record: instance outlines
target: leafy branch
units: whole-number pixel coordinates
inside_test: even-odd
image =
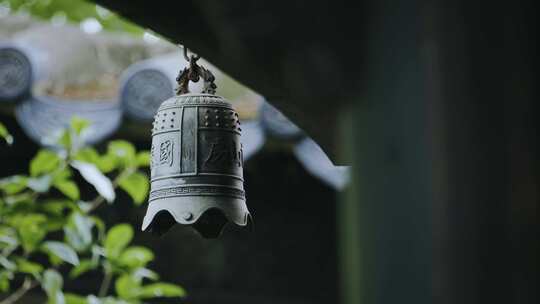
[[[148,167],[150,156],[147,151],[138,152],[129,142],[119,140],[110,142],[104,154],[82,144],[88,122],[75,118],[68,129],[58,137],[58,150],[41,149],[29,164],[29,174],[6,177],[0,180],[0,269],[0,293],[12,291],[0,303],[5,304],[17,303],[32,289],[39,286],[46,293],[49,304],[100,304],[141,303],[146,299],[158,297],[182,297],[186,293],[181,287],[159,281],[159,275],[146,267],[154,258],[154,254],[149,248],[131,245],[135,230],[128,224],[118,224],[108,229],[104,223],[94,212],[99,207],[109,206],[115,202],[117,187],[126,192],[137,206],[145,201],[149,189],[148,178],[140,169]],[[100,286],[96,286],[96,293],[85,296],[63,292],[64,280],[75,280],[91,270],[103,273],[103,280]],[[73,178],[75,172],[96,189],[97,194],[92,200],[86,201],[81,197],[79,186]],[[16,278],[21,278],[23,283],[13,291],[10,284]],[[35,257],[45,253],[49,259],[45,263],[37,261]],[[108,293],[114,285],[114,295]]]
[[[16,12],[25,12],[42,19],[64,18],[68,21],[76,23],[80,23],[89,18],[92,18],[101,24],[102,27],[107,30],[125,32],[135,35],[142,35],[144,30],[114,13],[102,7],[88,1],[80,0],[60,0],[38,1],[16,0],[0,0],[0,4],[8,5],[11,11]]]

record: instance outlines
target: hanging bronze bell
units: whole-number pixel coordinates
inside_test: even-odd
[[[219,236],[224,227],[229,221],[240,226],[251,226],[251,216],[247,208],[243,183],[243,162],[242,147],[240,141],[241,131],[239,118],[229,102],[215,94],[214,77],[209,71],[196,64],[197,57],[192,55],[190,59],[190,67],[183,70],[177,78],[179,85],[177,95],[163,102],[155,115],[152,133],[151,160],[151,187],[147,212],[141,228],[145,231],[151,231],[160,235],[166,232],[176,223],[190,225],[204,237],[211,238]],[[189,93],[188,84],[190,80],[196,82],[200,78],[204,79],[204,88],[202,93]]]

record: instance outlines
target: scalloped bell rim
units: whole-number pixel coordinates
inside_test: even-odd
[[[143,220],[142,231],[148,231],[152,229],[158,219],[160,214],[164,211],[171,215],[175,222],[182,225],[194,225],[208,212],[212,210],[216,210],[220,212],[227,221],[242,227],[251,228],[253,221],[251,215],[246,206],[245,200],[237,198],[227,197],[207,197],[203,196],[199,197],[188,196],[184,197],[171,197],[159,199],[150,202],[145,216]],[[220,230],[223,230],[224,224]]]

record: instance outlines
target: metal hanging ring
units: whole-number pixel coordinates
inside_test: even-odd
[[[198,82],[201,77],[204,82],[204,87],[202,93],[214,94],[217,87],[214,83],[215,78],[213,74],[208,70],[203,67],[198,65],[196,61],[200,59],[200,55],[192,55],[188,57],[188,52],[186,47],[183,47],[183,51],[184,57],[189,63],[189,67],[182,70],[179,74],[176,80],[177,80],[178,86],[176,90],[177,95],[185,94],[189,93],[189,89],[188,85],[189,81]]]
[[[184,46],[183,47],[183,54],[186,61],[191,62],[192,60],[196,61],[201,58],[200,57],[199,55],[194,55],[188,56],[188,48]]]

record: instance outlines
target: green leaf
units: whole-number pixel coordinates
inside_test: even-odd
[[[49,150],[42,149],[38,153],[30,162],[30,172],[31,176],[37,176],[44,173],[48,173],[54,171],[59,165],[61,161],[57,154]]]
[[[58,189],[61,192],[68,197],[73,200],[78,200],[80,196],[79,189],[77,185],[77,184],[72,181],[68,180],[62,180],[54,183],[54,187]]]
[[[94,148],[86,147],[81,149],[77,152],[73,158],[73,160],[88,163],[94,164],[102,173],[106,173],[110,172],[115,169],[115,158],[109,155],[100,156],[98,152]]]
[[[28,214],[13,218],[12,225],[17,229],[21,243],[24,249],[27,253],[34,251],[46,235],[47,233],[45,226],[47,219],[44,215],[40,214]]]
[[[66,220],[65,217],[49,217],[47,221],[43,226],[44,227],[46,231],[52,232],[55,231],[62,230],[65,224],[66,224]]]
[[[13,276],[13,275],[11,272],[7,271],[0,271],[0,293],[3,293],[9,290],[10,286],[10,281],[12,280]]]
[[[10,261],[5,257],[1,255],[0,256],[0,266],[1,266],[5,269],[6,269],[10,271],[15,271],[17,267],[17,265],[11,261]]]
[[[118,183],[121,189],[122,189],[128,193],[137,205],[143,203],[147,195],[149,188],[149,182],[148,178],[145,174],[138,172],[133,173],[121,178]]]
[[[134,166],[136,165],[136,152],[135,148],[132,144],[127,141],[123,140],[116,140],[109,143],[107,151],[107,155],[111,156],[115,161],[116,165],[125,167]]]
[[[43,244],[44,250],[48,253],[53,255],[59,258],[64,261],[73,265],[79,265],[79,259],[76,253],[72,248],[65,244],[61,242],[53,241],[48,241]]]
[[[36,192],[43,193],[48,191],[50,187],[51,183],[51,176],[47,175],[42,175],[42,176],[30,178],[27,180],[27,184],[28,188],[29,188]]]
[[[108,173],[112,171],[117,168],[116,159],[116,158],[111,155],[106,154],[106,155],[101,156],[99,161],[98,168],[104,173]]]
[[[118,224],[111,228],[108,232],[105,238],[104,245],[105,253],[106,257],[111,259],[115,259],[119,257],[124,248],[130,243],[133,237],[133,228],[128,224]]]
[[[123,275],[116,280],[115,285],[115,291],[119,297],[125,300],[129,300],[138,298],[140,293],[140,284],[129,275]]]
[[[154,281],[158,280],[159,279],[159,275],[155,272],[149,269],[145,268],[139,268],[132,272],[132,277],[133,275],[134,279],[140,282],[141,281],[144,279],[148,279]]]
[[[12,145],[13,143],[13,139],[12,135],[8,132],[7,128],[0,122],[0,137],[4,139],[8,145]]]
[[[73,212],[70,216],[67,223],[64,228],[64,232],[67,243],[71,245],[77,252],[82,252],[89,248],[92,243],[92,234],[93,220],[90,218],[85,216],[78,212]]]
[[[136,155],[137,165],[141,167],[148,167],[150,164],[150,152],[148,151],[141,151]]]
[[[76,278],[85,273],[91,270],[93,270],[97,268],[98,264],[94,261],[89,259],[85,259],[80,261],[79,265],[76,266],[72,268],[69,274],[70,278]]]
[[[75,294],[67,293],[63,296],[65,296],[65,304],[88,304],[87,298],[82,296],[77,295]]]
[[[154,255],[152,251],[145,247],[138,246],[130,247],[123,251],[118,260],[121,265],[132,269],[136,268],[143,267],[148,263],[154,259]]]
[[[23,192],[21,193],[4,197],[6,204],[12,206],[22,203],[32,203],[35,199],[35,198],[32,193],[28,192]]]
[[[70,127],[77,135],[81,135],[81,134],[90,124],[88,120],[75,116],[74,116],[71,118]]]
[[[69,179],[72,175],[72,173],[69,167],[65,166],[67,167],[62,167],[61,169],[55,170],[52,174],[53,179],[53,183]]]
[[[80,212],[86,214],[87,214],[92,211],[94,207],[93,204],[94,203],[82,201],[77,201],[77,202],[73,204],[73,208],[72,209],[78,212]]]
[[[64,304],[65,302],[64,296],[62,292],[63,281],[62,276],[55,270],[49,269],[44,272],[43,278],[41,284],[43,289],[46,293],[48,297],[48,304]]]
[[[88,183],[92,184],[98,193],[102,196],[109,202],[114,201],[115,195],[114,188],[111,181],[97,169],[95,165],[88,163],[77,161],[72,161],[71,166],[78,170],[82,176]]]
[[[46,213],[57,216],[63,216],[64,214],[64,210],[68,208],[73,207],[73,203],[71,201],[67,200],[57,199],[53,199],[55,200],[48,200],[41,203],[40,204],[41,209]]]
[[[83,136],[84,131],[88,127],[89,123],[85,120],[78,117],[73,117],[71,121],[70,128],[64,131],[63,135],[58,142],[62,146],[73,153],[80,149],[84,145]]]
[[[28,179],[26,176],[18,175],[16,175],[0,180],[0,189],[2,189],[6,194],[11,195],[16,194],[22,191],[27,187],[27,183]]]
[[[43,266],[39,264],[26,260],[22,258],[18,258],[17,260],[16,258],[17,270],[18,272],[31,274],[32,275],[37,278],[38,278],[40,274],[43,270]]]
[[[57,256],[51,253],[47,253],[49,254],[49,260],[52,265],[56,267],[59,267],[63,262],[63,260]]]
[[[16,248],[19,244],[19,242],[17,238],[17,232],[11,227],[1,227],[0,230],[0,248]]]
[[[65,298],[62,290],[58,290],[53,296],[49,297],[47,304],[65,304]]]
[[[70,130],[64,129],[66,130],[62,130],[62,131],[59,135],[54,137],[56,143],[67,150],[71,150],[73,142],[72,139],[72,134]]]
[[[148,285],[142,287],[139,297],[145,299],[149,298],[164,297],[183,297],[186,293],[184,289],[176,285],[168,283],[156,283]]]
[[[98,165],[100,160],[100,156],[96,150],[94,148],[90,147],[85,147],[76,152],[74,156],[73,157],[74,160],[90,163],[97,165]]]

